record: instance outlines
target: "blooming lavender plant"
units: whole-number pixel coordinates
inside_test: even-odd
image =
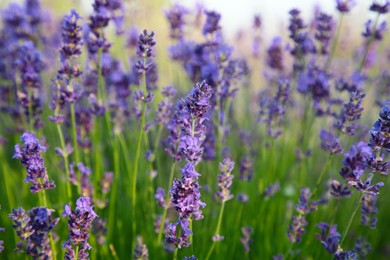
[[[36,259],[49,259],[53,257],[51,248],[49,240],[49,232],[52,231],[59,221],[59,218],[54,218],[50,215],[55,211],[44,207],[37,207],[32,209],[27,212],[21,207],[12,210],[12,214],[9,214],[9,218],[15,223],[12,226],[16,231],[17,236],[22,240],[17,243],[17,247],[16,252],[22,252]]]
[[[89,259],[89,255],[87,250],[93,249],[88,243],[89,233],[92,226],[92,222],[97,216],[93,209],[93,206],[90,201],[90,197],[80,197],[76,202],[76,209],[71,211],[71,207],[67,204],[63,213],[63,216],[69,218],[68,223],[69,232],[70,232],[68,240],[62,246],[68,251],[64,254],[66,259]],[[74,250],[73,246],[76,246],[77,250]]]
[[[203,151],[200,140],[204,137],[206,129],[203,123],[206,119],[205,116],[207,112],[211,107],[209,103],[212,93],[211,87],[204,82],[195,84],[193,89],[183,102],[184,106],[184,110],[181,116],[181,126],[182,136],[179,142],[179,149],[186,159],[187,163],[182,169],[182,180],[174,179],[173,184],[170,191],[172,207],[179,213],[179,220],[175,223],[169,226],[170,232],[166,237],[167,242],[175,245],[179,248],[184,247],[188,247],[191,243],[188,237],[193,233],[189,228],[189,219],[198,220],[203,219],[202,211],[199,209],[207,205],[200,200],[200,187],[197,180],[200,175],[195,169],[195,165],[199,163]],[[180,223],[182,231],[179,240],[176,236],[176,226]]]
[[[13,158],[20,159],[22,165],[26,168],[27,176],[24,181],[32,184],[30,191],[34,193],[43,190],[47,190],[55,188],[54,181],[49,180],[47,173],[41,153],[46,151],[46,146],[40,145],[38,140],[35,135],[29,132],[25,132],[20,139],[24,144],[21,147],[19,144],[15,145],[15,152]]]

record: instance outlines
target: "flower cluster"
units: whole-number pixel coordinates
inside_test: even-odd
[[[189,219],[198,220],[203,218],[202,212],[200,208],[207,205],[200,200],[200,187],[197,180],[200,175],[195,169],[195,165],[201,160],[203,149],[201,146],[201,141],[204,136],[206,129],[203,123],[206,119],[205,115],[211,107],[209,103],[212,93],[211,87],[204,82],[195,84],[193,89],[185,100],[180,101],[183,105],[181,114],[180,127],[182,136],[179,141],[179,148],[182,155],[186,158],[187,164],[181,169],[182,173],[182,180],[174,179],[173,184],[170,191],[172,207],[179,213],[179,220],[175,223],[169,226],[170,232],[166,235],[166,240],[169,244],[173,244],[179,247],[186,247],[190,245],[189,236],[193,233],[189,228]],[[182,231],[179,240],[176,236],[176,226],[180,223]]]
[[[323,149],[331,154],[336,154],[344,152],[341,146],[337,137],[330,132],[322,129],[320,133],[321,145]]]
[[[59,218],[53,218],[52,216],[53,210],[42,207],[37,207],[32,209],[27,212],[21,207],[12,210],[12,214],[9,214],[9,218],[14,222],[12,226],[16,231],[17,236],[22,240],[17,245],[16,252],[22,252],[36,259],[50,259],[52,256],[52,250],[49,241],[49,232],[52,231],[59,221]]]
[[[137,237],[137,242],[134,250],[134,254],[133,255],[134,259],[139,260],[147,260],[149,259],[149,255],[147,246],[144,243],[142,237],[138,236],[140,237]]]
[[[233,196],[230,192],[230,187],[232,183],[234,177],[231,173],[234,167],[234,162],[229,159],[231,158],[226,158],[219,164],[219,168],[221,172],[218,176],[218,184],[219,190],[217,194],[218,198],[223,202],[224,202],[233,198]]]
[[[25,182],[31,183],[30,191],[34,193],[43,190],[47,190],[55,188],[54,181],[49,180],[41,153],[46,151],[46,146],[40,145],[38,140],[35,135],[29,132],[25,132],[20,139],[24,144],[21,147],[19,144],[15,145],[15,152],[13,158],[21,159],[21,163],[26,169],[27,173],[27,177],[25,178]]]
[[[65,242],[63,246],[68,251],[64,254],[66,259],[75,259],[75,251],[72,246],[77,246],[79,250],[78,255],[79,259],[88,259],[88,252],[86,251],[92,249],[88,242],[89,232],[92,226],[92,222],[97,216],[93,209],[89,197],[80,197],[76,202],[76,209],[73,211],[69,205],[67,204],[63,213],[63,217],[69,217],[68,224],[69,232],[70,232],[68,241]]]

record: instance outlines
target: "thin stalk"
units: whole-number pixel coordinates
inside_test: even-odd
[[[160,246],[160,242],[162,238],[162,235],[166,218],[168,209],[168,207],[165,207],[162,215],[160,228],[158,236],[157,242]],[[168,190],[173,181],[174,173],[175,171],[176,161],[175,159],[171,166],[170,175],[168,186]],[[169,193],[167,193],[166,203],[168,206],[169,200]]]
[[[358,71],[360,74],[363,69],[366,61],[366,60],[370,47],[371,43],[374,41],[377,27],[379,21],[380,13],[378,13],[375,20],[373,28],[374,28],[372,34],[367,41],[365,51],[363,55],[363,57],[358,69]]]
[[[53,237],[51,232],[48,232],[48,233],[50,244],[52,251],[53,259],[56,260],[57,258],[57,254]],[[46,191],[43,189],[41,193],[42,197],[43,205],[45,208],[48,208],[47,200],[46,195]]]
[[[223,199],[221,206],[219,214],[217,226],[216,230],[215,235],[219,235],[222,221],[222,218],[224,210],[225,205],[225,201]],[[216,241],[213,241],[213,242],[209,250],[205,259],[208,260],[212,254],[215,248]]]
[[[58,123],[57,125],[57,129],[60,140],[61,146],[64,153],[64,160],[66,176],[66,183],[67,189],[66,187],[67,193],[67,200],[68,202],[72,202],[72,194],[71,190],[69,169],[68,156],[66,149],[66,147],[62,130],[60,125]]]
[[[139,163],[140,159],[141,147],[144,130],[146,120],[146,116],[147,104],[145,100],[143,100],[142,113],[141,122],[138,136],[136,154],[135,159],[135,163],[133,175],[132,192],[132,205],[133,209],[132,212],[133,234],[136,234],[136,223],[135,219],[136,203],[136,189],[137,177],[139,169]],[[146,95],[147,93],[146,76],[146,71],[143,75],[144,94]],[[146,58],[144,58],[144,64],[146,67]]]
[[[73,143],[75,155],[75,161],[78,162],[76,163],[81,162],[80,159],[78,146],[77,139],[76,122],[75,112],[75,108],[74,103],[71,103],[70,105],[71,117],[72,125],[72,129]]]
[[[348,234],[349,230],[354,219],[359,208],[360,202],[362,201],[364,194],[363,192],[359,198],[358,202],[357,202],[354,210],[348,222],[347,227],[340,241],[340,245],[341,247],[343,243]]]
[[[319,187],[321,183],[325,173],[328,167],[329,166],[333,156],[333,154],[329,154],[329,155],[326,161],[318,178],[317,181],[315,188],[312,193],[311,197],[314,198],[316,194],[318,191]]]
[[[27,87],[28,94],[29,100],[28,106],[29,118],[28,117],[29,129],[32,134],[34,132],[33,121],[33,106],[32,100],[33,102],[33,94],[29,87]]]
[[[336,48],[339,38],[341,30],[343,20],[344,16],[344,13],[340,13],[340,20],[337,27],[335,37],[332,43],[331,48],[330,54],[327,58],[324,68],[325,72],[326,71],[328,70],[330,66],[335,53]]]
[[[115,219],[116,213],[115,215],[116,207],[115,209],[117,199],[117,195],[118,183],[120,171],[119,151],[119,142],[117,136],[115,136],[114,143],[113,151],[114,167],[114,172],[111,191],[110,197],[109,214],[108,223],[108,227],[110,227],[108,230],[108,235],[109,241],[112,241],[112,237],[114,229],[114,224],[116,223],[114,217]]]

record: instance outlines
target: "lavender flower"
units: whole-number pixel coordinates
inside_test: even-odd
[[[243,236],[240,240],[244,247],[245,252],[247,252],[247,254],[250,250],[250,246],[253,242],[253,240],[251,238],[251,234],[253,233],[253,229],[249,226],[244,226],[246,227],[242,227],[241,229]]]
[[[276,183],[272,183],[264,190],[263,195],[265,198],[269,198],[273,197],[276,193],[280,191],[280,183],[278,182],[274,182]]]
[[[17,209],[13,209],[9,217],[14,223],[12,226],[16,231],[16,233],[21,240],[17,245],[16,252],[22,252],[29,255],[35,259],[50,259],[52,256],[52,250],[49,243],[49,233],[57,224],[60,218],[54,218],[51,216],[54,211],[43,207],[37,207],[29,210],[27,214],[21,206]]]
[[[361,142],[356,145],[352,146],[349,151],[350,152],[345,153],[345,158],[343,161],[343,167],[340,171],[340,175],[347,181],[359,181],[361,176],[364,174],[364,171],[367,164],[368,160],[371,156],[371,149],[365,142]]]
[[[25,132],[20,139],[24,144],[21,147],[19,144],[15,145],[15,152],[13,158],[21,159],[21,164],[25,167],[27,172],[27,176],[24,181],[32,184],[29,191],[34,193],[43,190],[47,190],[55,188],[54,181],[50,181],[47,174],[46,169],[44,165],[44,160],[41,155],[41,152],[46,152],[46,146],[40,145],[38,140],[34,134],[27,132]]]
[[[341,146],[337,137],[330,132],[323,129],[320,132],[321,145],[323,149],[331,154],[336,154],[344,152]]]
[[[0,254],[4,249],[4,245],[3,247],[4,241],[2,240],[0,240]],[[3,232],[6,230],[4,228],[0,228],[0,231]],[[0,204],[0,208],[1,210],[1,206]]]
[[[316,226],[321,229],[321,235],[317,234],[317,238],[320,240],[322,245],[323,245],[330,255],[335,255],[339,248],[340,240],[341,240],[341,236],[337,231],[337,225],[330,226],[329,224],[325,223],[320,223]]]
[[[107,231],[106,220],[101,218],[97,218],[93,220],[92,225],[92,233],[94,234],[99,245],[103,245],[106,244],[106,237]]]
[[[149,255],[147,246],[145,245],[141,236],[138,236],[137,239],[136,248],[135,246],[133,257],[138,260],[147,260],[149,259]]]
[[[390,2],[387,0],[382,5],[374,1],[370,7],[369,11],[377,12],[379,14],[385,14],[389,12],[390,8]]]
[[[373,249],[370,244],[364,237],[359,237],[355,242],[354,250],[357,252],[362,259],[366,259],[367,256],[369,252],[371,252]]]
[[[283,54],[282,39],[279,37],[274,37],[272,41],[271,46],[268,48],[267,53],[267,63],[270,68],[280,71],[283,71],[284,68],[283,63]]]
[[[386,31],[386,22],[384,21],[380,24],[379,24],[377,28],[373,28],[373,22],[370,18],[365,24],[365,30],[362,34],[365,38],[369,39],[373,38],[375,40],[379,41],[383,39],[384,32]]]
[[[249,199],[248,195],[247,195],[244,193],[239,193],[237,197],[237,201],[241,202],[242,203],[247,203]]]
[[[254,161],[248,157],[243,157],[240,162],[240,172],[239,179],[242,180],[251,181],[251,180],[253,177],[253,171]]]
[[[302,235],[306,232],[305,230],[305,226],[308,224],[304,216],[303,215],[299,215],[297,216],[293,216],[292,218],[292,222],[293,223],[289,224],[289,230],[287,234],[289,239],[291,243],[299,243],[301,240]]]
[[[158,187],[154,196],[154,197],[156,200],[159,206],[163,208],[166,208],[167,206],[165,202],[165,192],[163,188],[159,187]]]
[[[332,37],[333,22],[331,16],[324,13],[320,13],[316,18],[316,30],[315,39],[317,39],[321,44],[321,49],[320,53],[324,55],[328,54],[328,49],[331,37]]]
[[[203,35],[213,34],[213,33],[218,31],[221,27],[220,28],[219,22],[221,18],[221,15],[218,13],[214,11],[205,11],[206,17],[206,23],[205,23],[202,31]]]
[[[106,172],[103,177],[100,181],[101,190],[102,194],[108,194],[111,188],[112,183],[113,179],[113,173],[111,172]]]
[[[197,258],[193,255],[189,257],[184,257],[183,260],[198,260],[198,258]]]
[[[75,252],[72,246],[78,246],[79,250],[78,255],[79,259],[88,259],[89,253],[86,251],[92,249],[88,242],[89,235],[89,231],[91,228],[92,222],[97,216],[93,209],[89,197],[80,197],[76,202],[76,208],[73,212],[68,204],[65,206],[65,210],[63,214],[64,217],[69,217],[68,224],[69,232],[70,232],[69,236],[68,241],[63,244],[63,247],[68,250],[65,254],[65,259],[75,259]]]
[[[81,174],[80,181],[81,187],[80,185],[82,197],[83,196],[86,197],[92,197],[93,193],[93,186],[90,180],[91,169],[90,169],[82,164],[84,163],[79,163],[78,166],[78,168]]]
[[[231,158],[226,158],[219,164],[219,168],[221,172],[218,176],[218,184],[219,190],[217,194],[218,198],[223,202],[227,201],[233,198],[233,196],[230,192],[230,186],[232,185],[232,181],[234,177],[231,173],[234,167],[234,162],[229,159]]]
[[[388,174],[389,165],[389,161],[384,161],[385,153],[390,153],[390,102],[388,102],[382,109],[379,115],[380,118],[374,123],[373,127],[370,131],[370,135],[371,137],[369,141],[369,145],[372,151],[372,155],[369,161],[369,166],[373,171],[384,175]]]
[[[183,27],[185,23],[184,18],[184,17],[188,12],[188,10],[184,7],[178,4],[175,4],[169,9],[165,12],[166,17],[168,20],[170,27],[170,36],[172,39],[181,40],[183,37]]]
[[[349,197],[352,192],[349,190],[349,186],[348,185],[344,185],[339,182],[336,180],[332,180],[330,184],[331,191],[331,195],[339,199],[345,197]]]
[[[353,122],[361,119],[363,109],[362,104],[362,102],[365,96],[365,94],[358,90],[355,91],[351,92],[350,93],[350,97],[349,102],[344,104],[340,115],[338,120],[335,122],[334,126],[338,129],[344,133],[349,135],[353,135],[355,134],[355,130],[358,126]]]
[[[170,191],[172,207],[179,213],[179,218],[177,222],[169,225],[169,232],[166,236],[166,243],[175,245],[180,248],[190,246],[189,236],[193,233],[189,228],[189,219],[198,220],[203,218],[202,212],[200,208],[207,205],[200,200],[200,187],[198,183],[198,177],[201,175],[196,171],[194,166],[200,161],[203,150],[200,140],[204,137],[206,129],[203,123],[206,118],[204,116],[211,107],[209,103],[212,92],[211,88],[204,82],[195,84],[193,89],[185,100],[180,101],[182,110],[177,116],[179,126],[182,136],[180,139],[179,148],[181,152],[185,157],[188,163],[181,169],[182,173],[182,180],[174,179]],[[179,223],[182,231],[180,238],[176,238],[176,228]],[[176,139],[180,138],[177,135]]]
[[[338,11],[342,13],[346,13],[350,12],[350,11],[355,4],[357,2],[354,0],[336,0],[337,6]]]
[[[365,225],[370,227],[371,228],[376,228],[377,218],[375,217],[378,211],[376,204],[378,196],[377,194],[365,193],[364,194],[362,200],[362,207],[361,211],[362,215],[361,220],[362,225]]]

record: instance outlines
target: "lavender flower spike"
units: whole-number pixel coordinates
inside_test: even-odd
[[[89,197],[80,197],[76,202],[76,208],[73,212],[68,204],[65,206],[65,210],[63,214],[64,217],[69,217],[68,224],[69,232],[70,232],[68,240],[63,245],[64,248],[68,250],[65,254],[65,259],[75,259],[75,252],[72,246],[75,245],[79,247],[78,255],[78,259],[89,259],[87,250],[93,249],[88,242],[89,235],[89,231],[91,227],[92,222],[97,216],[93,209],[93,204],[92,206]]]
[[[141,236],[137,237],[137,241],[133,256],[135,260],[147,260],[149,259],[149,255],[147,246],[145,245],[143,240]]]
[[[11,214],[9,214],[9,218],[14,222],[13,227],[16,231],[17,236],[22,240],[17,245],[16,252],[22,252],[29,255],[34,259],[51,259],[52,255],[52,252],[49,241],[49,232],[55,227],[59,220],[59,218],[54,219],[51,215],[53,210],[42,207],[37,207],[30,210],[26,213],[22,206],[17,209],[13,209]]]
[[[2,240],[0,240],[0,254],[4,249],[4,245],[3,247],[4,241]],[[6,230],[4,228],[0,228],[0,231],[3,232]],[[0,204],[0,208],[1,210],[1,206]]]
[[[55,188],[54,181],[49,181],[49,180],[41,153],[46,151],[46,146],[40,145],[38,140],[35,135],[29,132],[25,132],[20,139],[24,143],[22,147],[19,144],[15,145],[15,152],[13,158],[21,159],[21,164],[25,167],[27,172],[27,176],[24,181],[32,184],[30,191],[34,193],[43,190],[47,190]]]
[[[218,176],[218,184],[219,190],[217,194],[218,197],[224,202],[233,198],[233,196],[230,192],[230,186],[232,185],[232,181],[234,177],[231,173],[234,167],[234,162],[229,159],[231,158],[226,158],[219,164],[219,168],[221,172]]]
[[[331,154],[337,154],[343,152],[343,150],[341,146],[340,145],[338,138],[330,132],[323,129],[322,129],[320,133],[321,145],[323,149]]]

